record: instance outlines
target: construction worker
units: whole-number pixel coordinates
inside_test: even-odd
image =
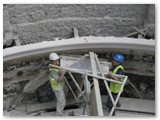
[[[115,74],[124,75],[124,69],[121,63],[125,62],[124,61],[124,56],[121,54],[117,54],[113,56],[112,65],[112,66],[109,73],[108,72],[107,77],[112,79],[114,80],[121,81],[122,83],[123,79],[124,78],[118,78],[112,75]],[[121,84],[116,83],[114,82],[110,82],[110,90],[112,94],[114,100],[116,100],[116,99],[121,87]],[[109,113],[110,112],[113,106],[112,102],[110,97],[109,97],[107,102],[106,105],[108,109]],[[121,106],[119,101],[118,100],[117,107],[120,107]]]
[[[62,71],[59,69],[51,67],[50,69],[49,67],[49,78],[51,85],[52,88],[55,94],[57,100],[56,113],[57,116],[63,116],[63,110],[65,106],[66,103],[64,91],[64,77],[65,71]],[[50,63],[51,64],[59,66],[60,64],[60,57],[55,53],[51,53],[49,57]]]

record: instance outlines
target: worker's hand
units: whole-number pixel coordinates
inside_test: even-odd
[[[62,73],[64,75],[66,72],[67,71],[62,69],[61,71],[61,75]]]
[[[113,77],[112,74],[114,73],[110,72],[107,74],[107,77],[112,78]]]
[[[59,77],[57,82],[60,83],[62,83],[64,80],[64,76],[66,72],[64,69],[59,70],[62,71],[60,73],[60,77]]]

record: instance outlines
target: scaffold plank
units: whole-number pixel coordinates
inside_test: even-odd
[[[102,106],[102,102],[100,92],[99,83],[97,79],[95,78],[93,78],[94,87],[93,88],[91,91],[90,107],[91,108],[90,111],[90,115],[93,116],[104,116]],[[96,75],[97,73],[96,64],[94,54],[93,52],[90,52],[90,57],[92,69],[93,75]]]

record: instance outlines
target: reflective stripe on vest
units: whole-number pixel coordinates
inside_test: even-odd
[[[122,85],[117,83],[111,82],[110,85],[110,91],[114,93],[118,93],[120,90],[121,86]],[[115,75],[120,67],[124,72],[124,67],[123,69],[122,65],[117,66],[113,71],[113,75],[114,73]],[[124,78],[121,78],[120,81],[123,82]]]
[[[49,78],[51,85],[52,89],[55,90],[59,90],[63,89],[64,85],[64,82],[58,83],[57,81],[50,77],[50,76],[49,74]],[[55,68],[51,68],[50,67],[49,72],[54,71],[59,75],[60,74],[60,70]]]

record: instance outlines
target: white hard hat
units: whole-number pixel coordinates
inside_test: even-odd
[[[61,58],[55,53],[51,53],[49,57],[50,60],[57,60]]]

